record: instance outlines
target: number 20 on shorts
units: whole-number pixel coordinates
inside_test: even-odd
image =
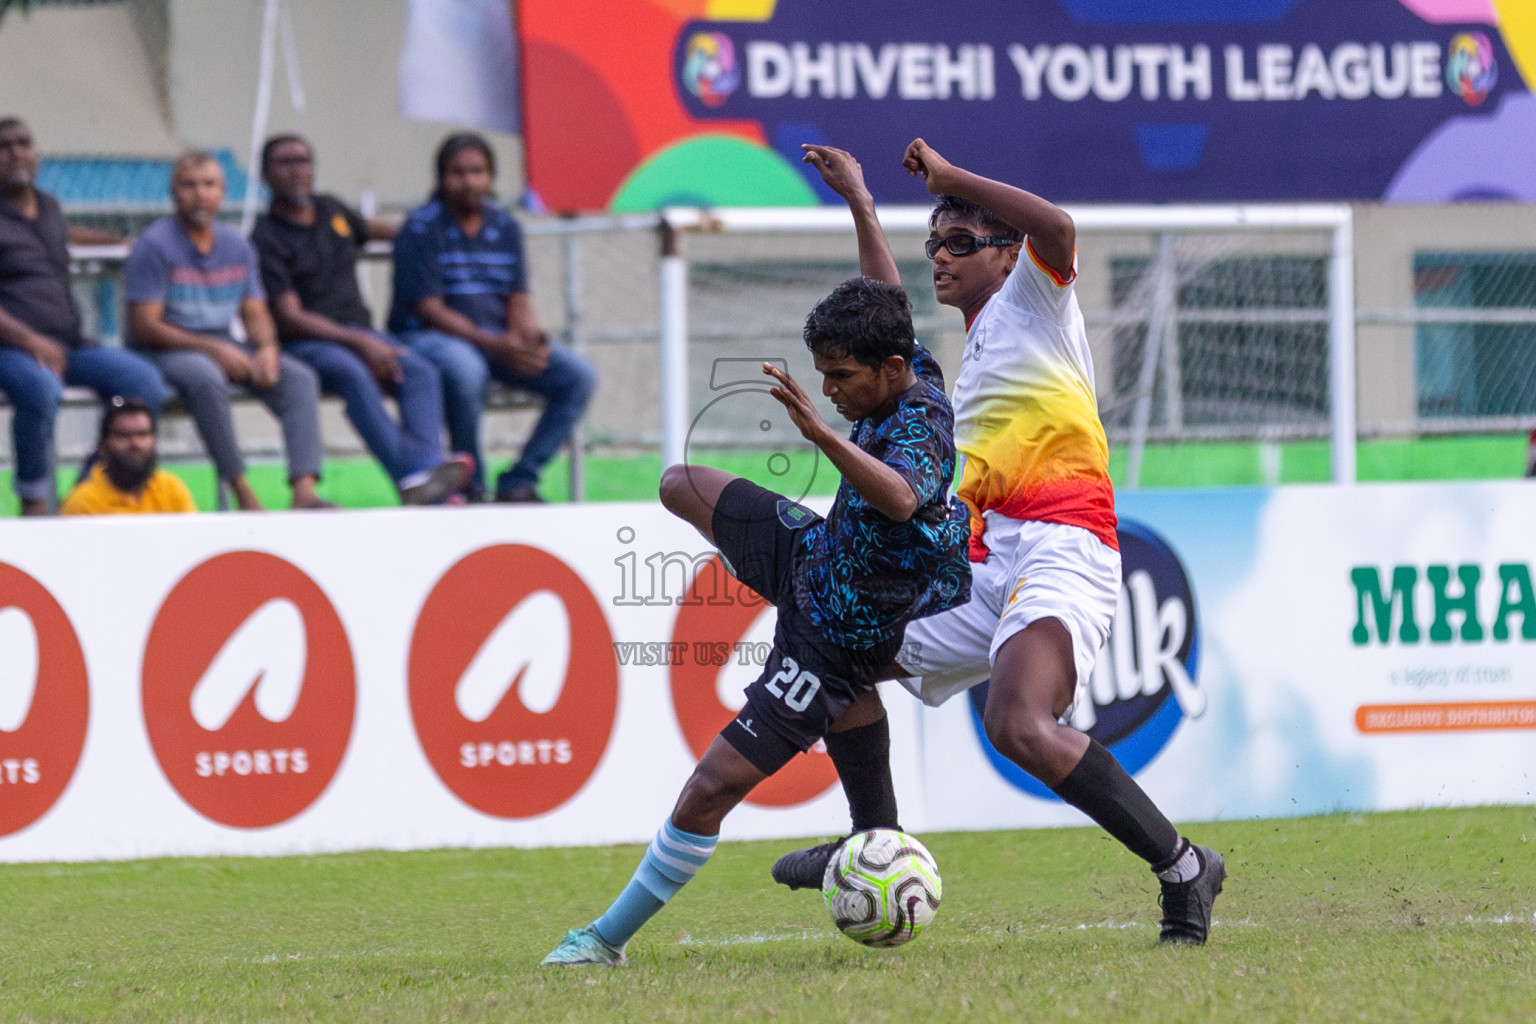
[[[764,684],[768,692],[784,701],[787,707],[796,712],[803,712],[820,689],[821,683],[818,676],[808,670],[801,670],[795,659],[785,656],[782,660],[783,668]],[[788,686],[788,690],[781,689],[781,684]]]

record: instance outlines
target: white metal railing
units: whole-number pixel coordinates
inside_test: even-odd
[[[653,230],[661,223],[656,215],[645,214],[532,220],[524,223],[524,234],[535,237],[554,236],[562,239],[564,292],[563,296],[564,328],[558,334],[558,341],[580,352],[586,341],[655,337],[655,330],[589,332],[598,336],[592,339],[582,326],[581,280],[575,242],[582,235],[620,231]],[[113,244],[73,245],[69,247],[72,275],[100,278],[110,287],[98,297],[96,315],[105,324],[115,323],[122,304],[117,281],[132,246],[126,242]],[[578,502],[585,497],[585,441],[580,423],[570,438],[571,498]],[[387,242],[369,242],[362,253],[366,260],[386,260],[392,258],[392,245]],[[95,397],[82,389],[72,389],[67,398],[74,402],[91,401]],[[118,331],[108,329],[109,341],[122,342]]]

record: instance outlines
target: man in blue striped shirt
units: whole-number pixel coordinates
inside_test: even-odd
[[[496,481],[495,498],[502,501],[539,501],[536,486],[542,468],[566,441],[587,407],[597,380],[590,363],[569,349],[550,347],[529,298],[522,233],[516,221],[490,199],[495,170],[494,157],[487,140],[473,132],[451,135],[439,149],[436,161],[437,187],[430,201],[413,212],[395,240],[393,300],[387,329],[441,371],[451,449],[473,455],[476,465],[470,497],[484,495],[484,460],[478,435],[489,377],[541,396],[547,403],[516,462]]]

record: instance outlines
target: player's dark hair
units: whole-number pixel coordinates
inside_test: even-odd
[[[0,130],[16,127],[27,128],[26,123],[19,117],[11,115],[0,116]]]
[[[910,300],[900,286],[862,276],[844,281],[816,306],[806,319],[803,335],[807,347],[811,352],[832,358],[848,356],[860,364],[877,370],[890,355],[898,355],[911,364],[917,351],[912,323]]]
[[[1021,242],[1025,234],[1015,227],[1006,223],[991,209],[968,199],[948,194],[941,194],[937,198],[930,214],[929,223],[930,232],[935,229],[940,216],[947,213],[954,219],[967,221],[979,227],[987,235]]]
[[[151,430],[157,432],[157,420],[154,412],[148,404],[139,399],[114,396],[106,406],[99,425],[98,446],[105,442],[115,422],[123,417],[133,415],[148,415],[151,425]]]
[[[496,173],[496,165],[495,156],[490,144],[485,137],[475,132],[460,132],[448,136],[441,144],[437,151],[435,159],[437,189],[440,189],[449,164],[460,152],[471,149],[477,150],[484,155],[493,179]]]
[[[287,143],[298,143],[303,145],[308,153],[313,157],[313,150],[307,138],[300,134],[294,133],[285,133],[270,137],[266,141],[261,151],[260,168],[263,175],[269,170],[272,156],[277,147]]]

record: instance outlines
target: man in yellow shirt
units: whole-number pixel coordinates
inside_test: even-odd
[[[193,512],[198,511],[190,493],[182,480],[156,466],[156,421],[148,405],[135,399],[114,398],[106,409],[101,423],[96,462],[65,500],[61,512],[66,515]]]

